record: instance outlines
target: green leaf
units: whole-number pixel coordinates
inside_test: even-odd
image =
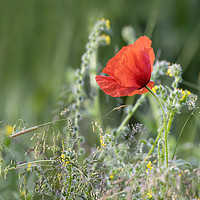
[[[191,164],[188,162],[182,159],[179,159],[175,161],[174,164],[178,167],[179,166],[183,166],[184,165],[190,168],[192,168]]]

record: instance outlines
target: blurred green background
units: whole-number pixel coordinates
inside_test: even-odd
[[[125,26],[133,26],[137,37],[145,34],[152,39],[153,43],[152,45],[156,55],[160,55],[160,60],[164,59],[173,63],[180,63],[183,68],[183,81],[180,87],[187,89],[194,93],[199,94],[200,74],[200,0],[170,0],[166,1],[162,0],[112,0],[108,1],[76,0],[0,0],[0,111],[0,120],[6,121],[9,124],[13,124],[17,119],[21,118],[30,124],[34,124],[46,122],[52,120],[52,112],[56,107],[61,88],[66,77],[73,76],[71,68],[76,69],[80,67],[81,57],[85,50],[85,46],[88,40],[88,36],[95,22],[100,18],[104,17],[110,20],[112,29],[111,38],[111,46],[105,47],[101,51],[100,60],[103,67],[115,53],[115,49],[120,48],[127,43],[123,40],[121,32]],[[198,126],[196,121],[190,124],[196,127],[193,134],[186,134],[191,131],[190,126],[186,132],[184,138],[185,140],[196,141]],[[179,117],[175,127],[179,132],[190,112],[186,111]]]
[[[111,40],[111,46],[105,48],[105,53],[101,55],[101,59],[103,66],[114,54],[114,48],[126,45],[122,38],[121,33],[122,28],[128,25],[132,26],[135,30],[137,37],[146,34],[152,39],[155,54],[159,48],[161,51],[161,58],[171,62],[179,62],[184,68],[183,76],[184,80],[190,82],[182,86],[196,93],[199,91],[190,84],[199,85],[200,59],[200,0],[140,0],[97,1],[87,0],[56,0],[0,0],[0,109],[0,120],[8,121],[10,123],[14,122],[19,118],[26,119],[30,124],[34,123],[51,120],[51,112],[55,107],[63,80],[70,67],[78,68],[80,65],[81,56],[84,52],[87,39],[92,27],[97,19],[104,17],[110,19],[112,31]]]

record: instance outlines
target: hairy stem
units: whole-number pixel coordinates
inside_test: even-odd
[[[22,164],[18,164],[17,166],[7,168],[8,172],[10,170],[18,169],[23,167],[27,167],[29,163],[30,164],[40,163],[47,162],[54,162],[57,160],[34,160],[36,161],[27,162]]]
[[[160,130],[158,135],[157,136],[155,141],[150,150],[148,154],[149,157],[153,151],[153,150],[155,147],[159,139],[160,138],[164,128],[164,125],[161,130]]]
[[[68,187],[68,191],[67,192],[66,199],[68,199],[69,198],[69,194],[71,189],[72,177],[72,173],[71,166],[70,164],[69,169],[70,177]]]
[[[170,115],[170,117],[168,122],[167,131],[167,136],[169,134],[172,123],[174,116],[174,115],[173,111]]]
[[[162,111],[164,122],[164,127],[165,133],[164,137],[165,143],[165,165],[167,169],[168,167],[168,136],[167,127],[167,123],[165,113],[162,105],[156,94],[147,86],[145,86],[148,90],[155,98],[159,104]]]
[[[160,167],[162,163],[163,165],[163,154],[164,156],[163,152],[164,144],[163,139],[160,139],[158,142],[158,151],[159,163],[158,161],[159,165]],[[161,153],[160,147],[162,147],[162,151]]]

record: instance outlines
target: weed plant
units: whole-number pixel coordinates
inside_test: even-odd
[[[22,120],[18,120],[14,126],[7,125],[5,132],[11,135],[1,139],[1,177],[4,181],[12,175],[18,177],[15,184],[18,190],[12,192],[15,199],[63,199],[67,200],[96,199],[104,200],[109,199],[131,200],[144,199],[168,199],[179,200],[198,199],[200,195],[200,170],[177,156],[176,152],[179,140],[186,125],[186,121],[173,148],[166,141],[169,135],[173,135],[172,124],[177,114],[181,114],[183,107],[192,111],[188,119],[192,116],[198,117],[200,108],[195,105],[197,96],[189,91],[177,88],[182,79],[181,74],[181,66],[177,64],[170,64],[169,62],[156,60],[153,67],[152,78],[155,84],[151,92],[139,96],[133,105],[122,104],[110,109],[105,117],[109,117],[110,113],[121,112],[123,121],[114,128],[104,126],[101,114],[101,97],[108,98],[98,88],[94,78],[99,70],[98,52],[99,46],[110,45],[110,20],[102,19],[95,24],[89,38],[86,50],[81,59],[81,66],[76,72],[72,72],[67,76],[71,76],[75,74],[74,78],[70,77],[73,82],[68,83],[62,88],[60,97],[51,122],[28,128],[26,123]],[[152,108],[153,115],[157,116],[157,130],[155,138],[142,136],[149,134],[148,125],[139,123],[129,123],[136,110],[146,105],[150,106],[152,101],[152,94],[159,99],[162,109]],[[29,144],[29,140],[33,141],[30,146],[26,147],[25,157],[20,160],[14,156],[6,160],[10,143]],[[164,76],[171,83],[165,86],[162,81]],[[0,196],[5,200],[9,196]],[[90,137],[94,142],[91,146]],[[2,127],[6,127],[1,122]]]

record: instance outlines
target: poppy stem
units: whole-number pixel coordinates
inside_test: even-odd
[[[159,104],[162,111],[164,123],[164,127],[165,133],[164,137],[165,143],[165,163],[167,169],[168,167],[168,140],[167,127],[167,123],[165,113],[162,105],[156,94],[147,86],[145,86],[148,91],[153,95]],[[148,155],[148,157],[153,150],[156,144],[157,143],[154,143]],[[161,136],[161,132],[160,132],[157,137],[156,140],[157,142],[160,136]]]

